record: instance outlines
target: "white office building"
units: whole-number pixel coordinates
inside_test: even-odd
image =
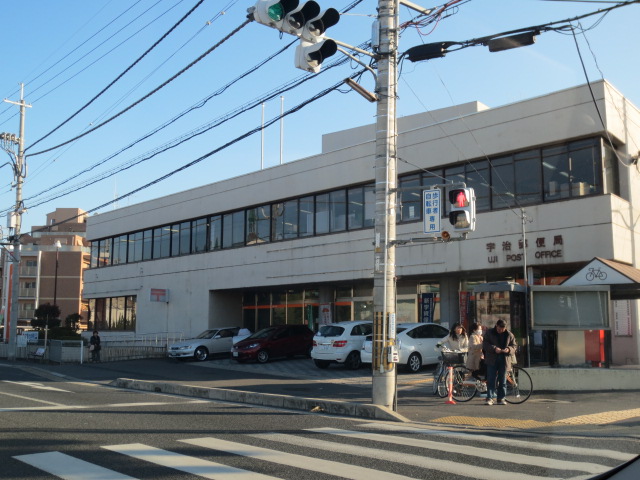
[[[640,111],[609,83],[602,81],[495,108],[476,102],[398,119],[398,179],[397,239],[407,242],[396,247],[397,322],[433,321],[448,325],[460,320],[467,325],[477,320],[490,327],[497,317],[507,316],[520,337],[529,337],[531,362],[638,364],[638,267],[640,263]],[[374,124],[324,135],[321,154],[87,218],[87,235],[92,244],[91,268],[84,273],[84,297],[90,300],[93,324],[103,332],[181,332],[188,336],[214,326],[240,325],[255,330],[271,324],[373,319],[374,209]],[[523,282],[526,269],[529,285],[559,285],[569,279],[573,285],[608,285],[607,324],[590,332],[584,328],[537,329],[525,319],[526,304],[508,299],[518,288],[473,289],[489,282]],[[424,232],[422,187],[461,181],[474,188],[477,199],[477,227],[464,241],[431,241]],[[440,218],[445,231],[450,222],[446,215]],[[610,358],[596,358],[603,349]]]

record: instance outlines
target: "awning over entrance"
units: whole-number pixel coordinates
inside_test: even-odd
[[[640,270],[628,265],[614,261],[604,259],[599,257],[595,257],[586,265],[562,283],[562,286],[587,286],[610,285],[611,300],[640,299]]]

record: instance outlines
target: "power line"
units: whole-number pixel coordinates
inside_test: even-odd
[[[27,151],[49,136],[71,120],[82,111],[90,105],[136,65],[169,35],[205,1],[203,0],[199,0],[196,4],[177,22],[155,42],[140,56],[130,65],[87,103],[48,133],[31,144],[25,151]],[[46,152],[46,150],[32,155],[35,155]],[[82,135],[89,134],[91,130]]]

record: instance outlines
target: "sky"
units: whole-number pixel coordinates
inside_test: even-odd
[[[81,208],[93,215],[288,162],[320,154],[322,135],[375,122],[376,107],[344,85],[259,132],[261,125],[340,82],[362,67],[352,61],[326,69],[343,56],[339,53],[326,61],[321,72],[299,86],[279,95],[278,90],[308,75],[294,67],[295,44],[261,66],[262,62],[297,39],[255,22],[243,26],[254,0],[204,0],[183,22],[171,30],[200,0],[23,0],[3,3],[3,24],[0,34],[4,60],[0,75],[0,98],[18,101],[22,82],[27,103],[25,129],[27,175],[24,184],[23,233],[46,222],[46,214],[58,208]],[[532,46],[492,53],[483,45],[448,53],[444,58],[414,63],[405,60],[400,64],[397,114],[404,116],[475,101],[496,107],[606,78],[635,105],[640,105],[640,67],[636,53],[640,44],[640,3],[580,20],[580,32],[542,32]],[[422,43],[467,40],[568,19],[615,5],[615,1],[543,0],[459,0],[439,20],[419,30],[411,27],[402,30],[399,52]],[[347,12],[326,34],[351,46],[369,42],[378,0],[364,0]],[[15,205],[15,193],[9,156],[4,151],[0,169],[0,211],[4,217]],[[19,133],[19,108],[4,102],[0,106],[0,132]],[[322,7],[342,11],[356,2],[351,0],[318,0]],[[359,81],[367,90],[374,91],[374,77],[366,71]],[[414,19],[417,13],[403,6],[400,10],[400,23]],[[413,2],[428,8],[444,5]],[[273,98],[263,103],[260,99],[272,93]],[[3,237],[9,234],[2,219]],[[180,139],[188,140],[166,150]],[[144,55],[162,37],[157,46]]]

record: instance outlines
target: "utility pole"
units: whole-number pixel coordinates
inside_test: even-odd
[[[373,404],[395,408],[396,378],[396,364],[389,361],[391,349],[395,349],[396,285],[395,244],[396,233],[397,137],[396,103],[397,91],[398,12],[399,0],[378,0],[378,16],[379,38],[376,91],[378,97],[376,128],[375,165],[375,198],[376,202],[374,236],[374,314],[372,398]]]
[[[13,163],[16,192],[16,203],[14,212],[10,213],[10,219],[9,226],[13,228],[13,235],[12,239],[13,247],[13,266],[11,280],[10,317],[10,332],[8,354],[8,360],[13,362],[16,358],[17,342],[17,325],[19,314],[19,279],[20,249],[20,237],[21,219],[23,211],[22,196],[22,187],[26,172],[24,164],[24,132],[26,107],[31,107],[31,105],[27,105],[24,100],[24,84],[21,84],[20,102],[16,102],[4,99],[5,102],[20,106],[20,112],[19,139],[12,139],[18,143],[18,151]],[[14,153],[7,148],[7,145],[2,145],[13,159]]]

